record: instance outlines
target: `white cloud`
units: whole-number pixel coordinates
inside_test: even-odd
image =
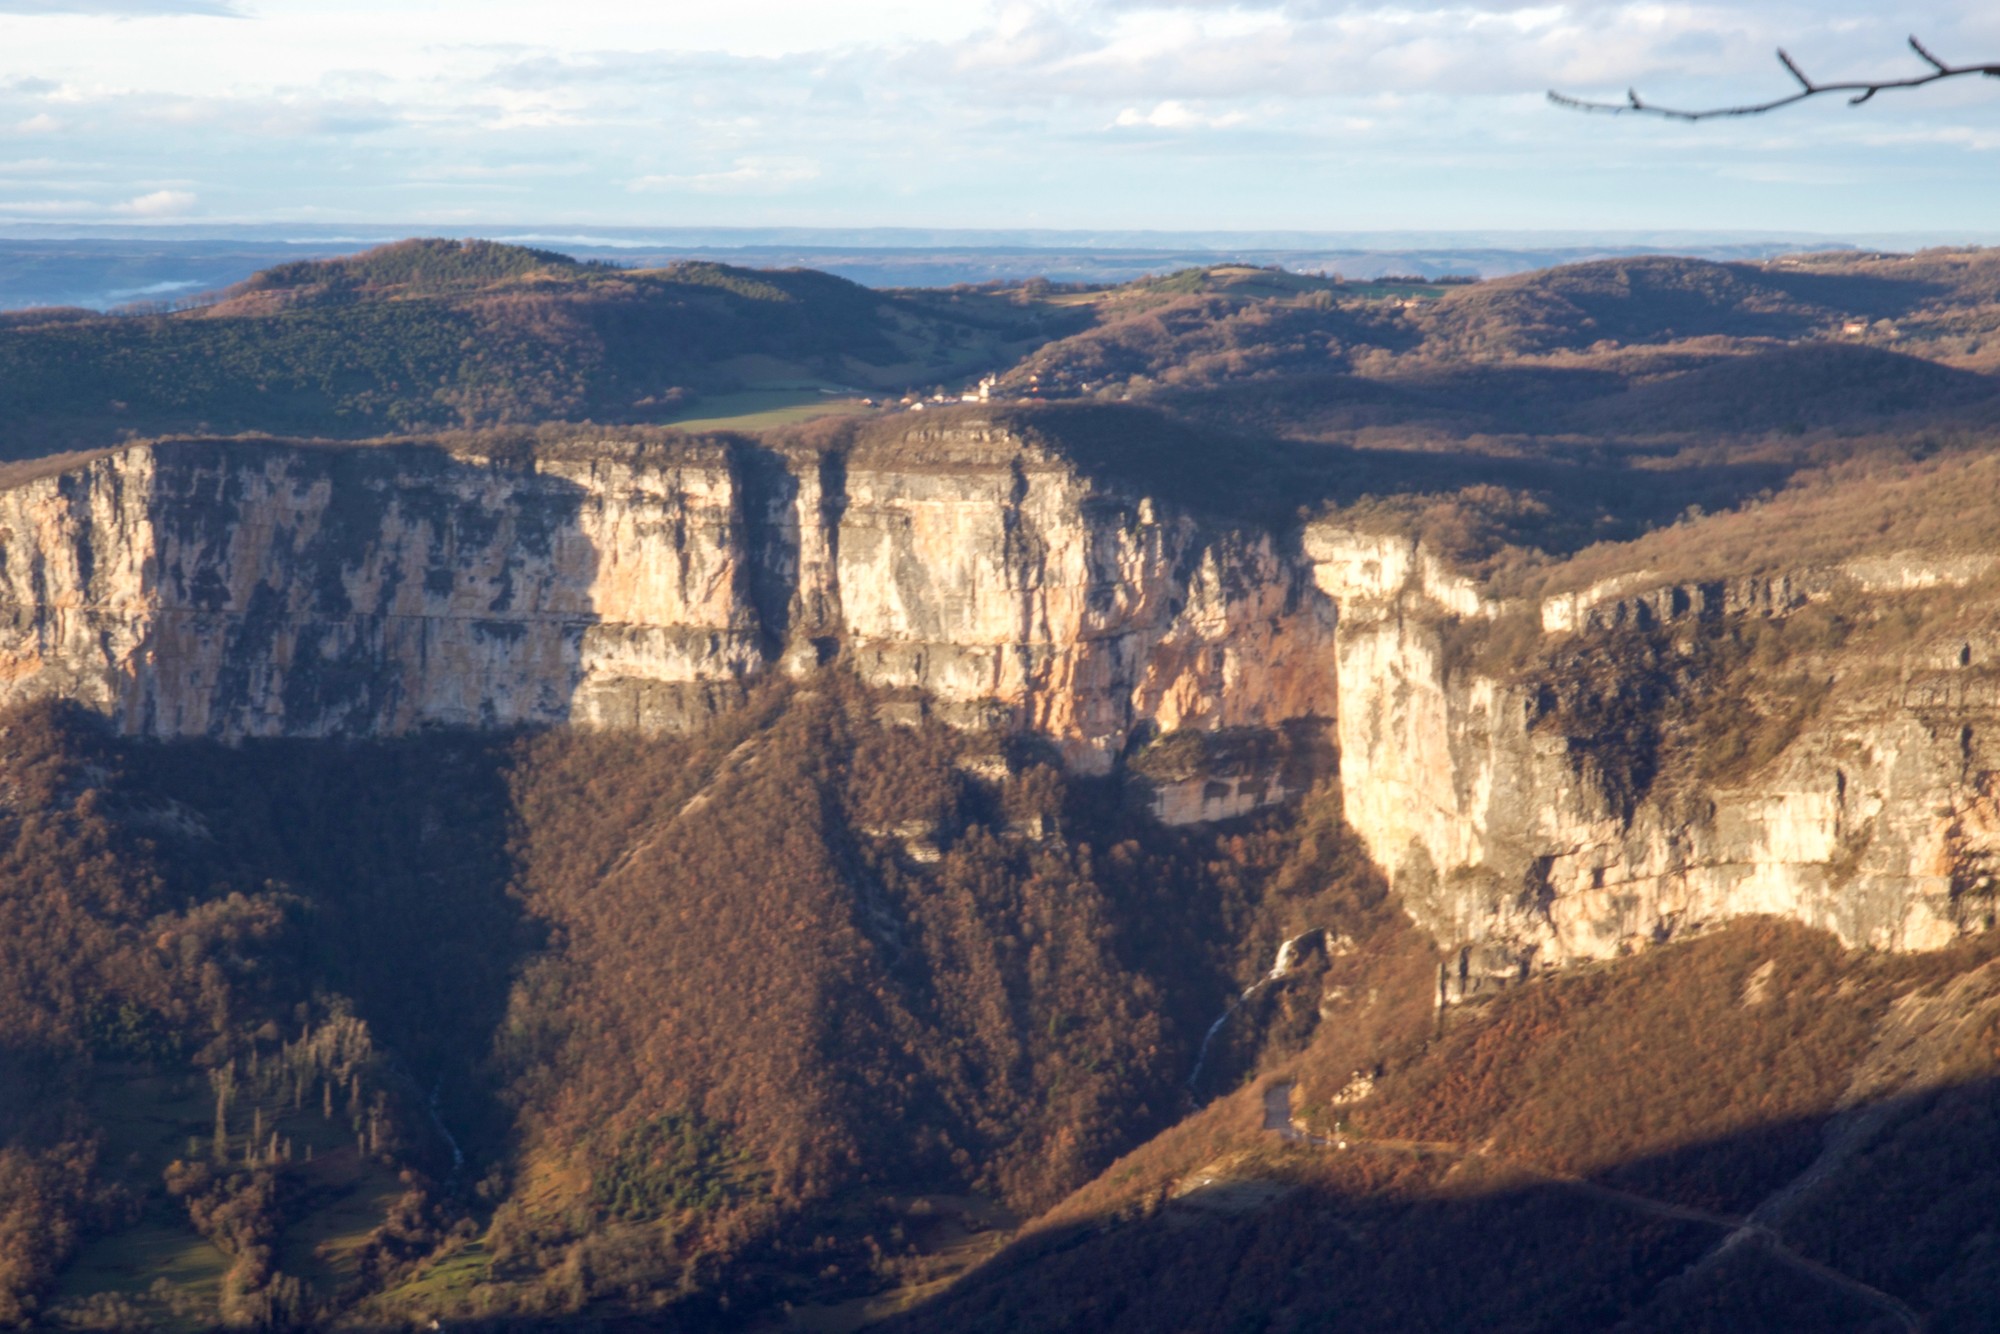
[[[1947,145],[1977,152],[2000,150],[2000,128],[1978,128],[1962,125],[1915,128],[1897,132],[1871,133],[1863,138],[1868,145],[1882,147],[1914,147]]]
[[[42,215],[92,218],[118,217],[150,220],[184,216],[192,210],[198,199],[193,192],[180,189],[160,189],[122,201],[108,204],[82,199],[56,199],[0,201],[0,214]]]
[[[1126,128],[1141,127],[1168,130],[1181,130],[1226,128],[1246,123],[1249,118],[1246,112],[1234,111],[1218,114],[1205,113],[1177,100],[1167,100],[1157,104],[1148,112],[1129,106],[1118,113],[1113,125]]]
[[[742,0],[701,7],[648,0],[586,0],[552,23],[541,0],[0,0],[0,140],[12,129],[20,158],[41,153],[25,136],[60,131],[64,165],[47,170],[48,213],[139,218],[140,199],[197,193],[203,217],[416,218],[505,202],[509,225],[657,220],[659,194],[676,195],[676,219],[920,222],[1122,218],[1135,226],[1225,216],[1256,227],[1284,215],[1336,227],[1431,209],[1483,218],[1635,213],[1653,196],[1691,223],[1724,180],[1740,199],[1801,198],[1827,181],[1918,169],[1952,181],[1965,216],[2000,206],[2000,182],[1973,168],[1992,150],[2000,88],[1985,80],[1879,99],[1867,108],[1805,107],[1775,123],[1690,127],[1566,116],[1541,102],[1546,88],[1615,97],[1631,84],[1664,103],[1739,100],[1788,87],[1770,52],[1782,42],[1823,78],[1909,66],[1902,33],[1914,27],[1950,59],[2000,58],[2000,9],[1987,0],[1733,0],[824,0]],[[136,14],[251,12],[241,23],[134,23]],[[1866,207],[1918,212],[1935,190],[1869,194]],[[1196,197],[1183,187],[1193,163],[1218,186]],[[1645,186],[1614,199],[1605,184],[1622,171]]]
[[[818,180],[822,171],[816,162],[799,159],[738,159],[733,167],[727,170],[687,174],[657,174],[640,177],[631,182],[630,189],[641,192],[680,191],[714,195],[782,193],[794,187]]]
[[[160,218],[181,216],[190,212],[197,201],[196,194],[185,190],[163,189],[144,194],[111,206],[111,212],[142,218]]]
[[[89,201],[77,200],[31,200],[27,201],[0,201],[0,214],[15,215],[67,217],[91,215],[100,211],[99,206]]]
[[[142,18],[193,16],[220,17],[243,17],[242,11],[227,0],[0,0],[0,14],[35,15],[85,15]]]

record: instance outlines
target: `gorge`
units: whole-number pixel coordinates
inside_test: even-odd
[[[1535,969],[1613,955],[1749,913],[1785,916],[1872,949],[1932,949],[1990,921],[2000,845],[2000,638],[1991,633],[1992,558],[1859,554],[1840,565],[1681,586],[1638,570],[1539,598],[1496,597],[1408,536],[1356,528],[1337,515],[1279,529],[1202,516],[1130,479],[1095,475],[1033,418],[964,414],[821,446],[722,439],[669,443],[581,437],[527,451],[425,443],[343,446],[260,440],[178,440],[112,450],[0,491],[0,700],[66,697],[107,716],[121,732],[155,738],[387,737],[433,728],[549,726],[684,733],[739,701],[755,679],[834,664],[950,724],[1046,741],[1077,775],[1107,775],[1177,736],[1285,733],[1337,752],[1345,814],[1416,922],[1456,957],[1440,987],[1448,1000]],[[1724,782],[1676,781],[1668,715],[1683,729],[1772,685],[1747,668],[1721,682],[1691,672],[1700,637],[1747,619],[1773,623],[1832,601],[1887,605],[1940,593],[1972,598],[1988,630],[1847,647],[1785,664],[1825,678],[1768,753]],[[1295,747],[1251,765],[1154,767],[1154,810],[1171,823],[1238,816],[1300,788]],[[1577,664],[1618,635],[1649,644],[1594,679]],[[1464,648],[1511,625],[1517,633],[1500,653]]]
[[[1046,284],[877,292],[821,275],[696,263],[634,271],[486,242],[429,241],[272,271],[186,311],[20,313],[0,331],[0,1327],[125,1331],[614,1328],[996,1334],[1043,1330],[1574,1330],[1994,1328],[1999,1287],[2000,920],[2000,252],[1793,256],[1763,264],[1636,257],[1478,283],[1362,282],[1228,264],[1105,288]]]

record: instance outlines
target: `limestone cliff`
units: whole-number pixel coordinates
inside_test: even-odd
[[[695,442],[682,446],[574,445],[509,461],[424,446],[341,448],[233,440],[134,446],[0,493],[0,698],[70,695],[141,735],[230,737],[378,734],[431,726],[573,723],[646,729],[680,729],[709,715],[760,673],[837,656],[870,682],[920,691],[948,717],[1043,735],[1080,771],[1107,771],[1137,732],[1260,727],[1333,712],[1331,605],[1270,534],[1205,523],[1132,490],[1088,479],[1064,458],[976,421],[914,433],[841,454]]]
[[[1269,532],[1214,527],[1152,499],[1089,480],[1058,455],[1016,442],[1003,431],[975,428],[915,432],[849,457],[833,567],[848,660],[864,678],[884,685],[919,687],[960,720],[995,718],[1057,741],[1074,768],[1106,772],[1137,727],[1159,732],[1259,727],[1334,713],[1332,606]]]
[[[1653,753],[1606,765],[1602,736],[1564,716],[1563,693],[1579,688],[1548,665],[1547,643],[1619,631],[1688,629],[1631,709],[1656,723],[1677,688],[1671,656],[1694,644],[1692,627],[1744,616],[1781,616],[1839,592],[1925,589],[1980,580],[1988,564],[1966,560],[1932,568],[1911,560],[1698,587],[1666,586],[1646,575],[1532,606],[1504,607],[1443,570],[1408,541],[1317,525],[1306,539],[1322,587],[1338,605],[1339,740],[1347,815],[1420,924],[1457,952],[1456,974],[1441,980],[1447,1000],[1533,968],[1614,955],[1689,929],[1752,913],[1777,914],[1830,930],[1852,945],[1911,950],[1938,946],[1989,917],[2000,852],[2000,642],[1967,635],[1960,615],[1947,638],[1920,637],[1885,659],[1879,648],[1852,650],[1825,673],[1825,695],[1774,757],[1716,782],[1668,774],[1672,734],[1652,737]],[[1526,619],[1545,635],[1512,670],[1468,657],[1459,641],[1504,618]],[[1750,674],[1730,690],[1755,687]]]
[[[125,730],[153,736],[314,736],[398,732],[426,725],[503,725],[564,719],[639,726],[672,726],[759,665],[759,627],[744,597],[737,481],[723,451],[698,447],[664,462],[606,454],[507,466],[427,448],[340,449],[232,442],[133,447],[0,494],[0,672],[8,698],[65,693],[113,716]]]
[[[63,694],[148,737],[352,736],[444,726],[580,725],[665,731],[699,724],[764,674],[833,661],[955,723],[1043,737],[1079,772],[1105,773],[1128,755],[1166,823],[1232,818],[1297,792],[1332,765],[1335,730],[1346,814],[1418,922],[1458,954],[1447,997],[1538,967],[1607,956],[1743,913],[1777,913],[1879,948],[1931,948],[1993,917],[2000,842],[2000,628],[1966,629],[1996,605],[1992,560],[1871,557],[1828,569],[1682,586],[1641,571],[1531,603],[1500,604],[1407,539],[1310,524],[1298,551],[1280,533],[1199,517],[987,419],[887,429],[836,450],[696,440],[674,445],[587,441],[500,457],[423,445],[336,447],[244,440],[132,445],[0,491],[0,701]],[[1959,611],[1904,642],[1845,647],[1812,667],[1809,695],[1754,761],[1710,773],[1686,760],[1759,683],[1752,670],[1704,683],[1701,636],[1746,619],[1786,624],[1832,598],[1878,607],[1972,585]]]

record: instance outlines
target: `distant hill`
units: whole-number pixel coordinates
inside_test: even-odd
[[[1605,261],[1500,280],[1454,294],[1434,310],[1429,335],[1464,355],[1492,357],[1588,347],[1601,340],[1644,341],[1711,335],[1784,337],[1800,335],[1832,314],[1788,299],[1785,294],[1756,281],[1754,271],[1700,261],[1650,258],[1626,261]]]
[[[577,262],[552,252],[480,242],[418,240],[343,259],[282,265],[231,289],[216,304],[166,315],[93,316],[71,311],[13,315],[0,330],[0,456],[20,458],[137,433],[265,430],[352,437],[430,429],[553,420],[641,422],[673,419],[698,395],[781,383],[871,386],[926,384],[1003,366],[1053,332],[1076,327],[1077,317],[999,295],[879,293],[828,275],[804,271],[764,272],[703,263],[636,272]]]
[[[259,293],[314,294],[394,291],[400,295],[435,294],[468,290],[535,274],[554,279],[579,276],[603,265],[585,265],[556,252],[479,240],[453,241],[433,238],[410,240],[377,247],[354,256],[322,261],[298,261],[265,270],[229,290],[239,303]],[[230,302],[211,313],[231,312]]]
[[[1864,425],[1919,416],[1984,419],[2000,394],[2000,252],[1942,251],[1909,256],[1805,255],[1758,264],[1654,256],[1598,261],[1476,283],[1345,283],[1237,266],[1192,270],[1113,289],[1054,298],[1091,309],[1091,327],[1041,346],[1002,379],[1008,392],[1031,397],[1148,400],[1211,423],[1321,439],[1362,431],[1430,441],[1501,435],[1623,437],[1718,431],[1733,434]]]
[[[1917,413],[1962,413],[1993,397],[1985,373],[2000,366],[2000,260],[1979,250],[1897,257],[1812,255],[1758,264],[1652,257],[1601,261],[1480,283],[1350,282],[1245,265],[1199,267],[1109,288],[1028,286],[880,292],[813,270],[756,270],[700,261],[636,271],[497,242],[426,239],[394,243],[347,258],[279,264],[187,311],[109,316],[68,308],[0,316],[0,458],[23,458],[158,434],[260,432],[352,438],[552,421],[650,425],[694,418],[715,424],[833,393],[955,392],[992,372],[1000,399],[1146,400],[1207,423],[1308,438],[1357,429],[1473,435],[1778,430]]]

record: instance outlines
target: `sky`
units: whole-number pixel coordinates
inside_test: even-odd
[[[1570,113],[1548,105],[1546,90],[1618,97],[1628,85],[1661,102],[1728,103],[1789,92],[1776,46],[1823,80],[1920,72],[1903,40],[1913,31],[1949,62],[2000,62],[2000,5],[1991,0],[1511,3],[1352,4],[1337,0],[319,0],[0,0],[0,224],[409,222],[468,232],[505,223],[553,225],[1382,230],[1684,229],[1817,233],[2000,234],[2000,80],[1967,78],[1851,108],[1832,98],[1757,119],[1693,124]]]

